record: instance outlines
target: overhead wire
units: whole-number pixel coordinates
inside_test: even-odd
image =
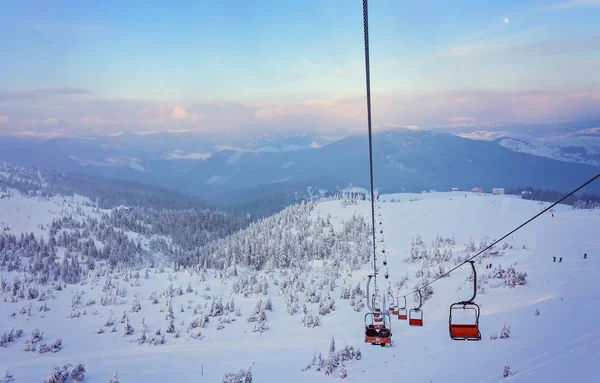
[[[364,37],[365,60],[366,76],[367,115],[368,123],[369,152],[370,172],[371,203],[372,221],[373,262],[374,275],[373,275],[375,291],[377,291],[377,265],[375,225],[375,199],[373,175],[372,135],[371,99],[370,88],[370,72],[369,49],[368,20],[368,0],[363,0],[363,15]]]
[[[572,191],[561,198],[526,221],[499,239],[493,242],[488,246],[469,258],[468,258],[462,263],[456,266],[445,273],[437,277],[431,281],[425,284],[419,289],[413,290],[402,297],[406,297],[412,294],[416,293],[429,286],[448,275],[452,272],[463,266],[492,248],[500,242],[536,219],[560,203],[573,195],[577,192],[593,182],[600,177],[600,173],[599,173]]]

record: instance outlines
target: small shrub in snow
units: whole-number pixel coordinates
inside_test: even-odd
[[[72,370],[70,375],[73,380],[77,382],[79,382],[83,380],[85,375],[85,365],[84,365],[80,363]]]
[[[117,373],[114,373],[113,377],[112,377],[108,383],[119,383],[118,376],[117,378]],[[147,274],[147,269],[146,272]]]
[[[50,352],[55,353],[61,350],[62,348],[62,340],[61,338],[57,338],[54,343],[48,344],[39,344],[37,349],[38,353],[46,353]]]
[[[5,331],[0,334],[0,347],[6,347],[7,344],[13,342],[19,338],[22,337],[23,333],[23,329],[12,329],[9,331]]]
[[[100,328],[99,326],[95,332],[96,334],[100,334],[104,333],[104,331],[102,327],[100,325]]]
[[[221,382],[222,383],[252,383],[253,379],[251,370],[254,363],[248,370],[241,369],[236,373],[226,373]]]
[[[539,309],[536,309],[535,316],[539,316],[540,314]]]
[[[510,324],[508,327],[505,325],[503,325],[500,336],[500,339],[506,339],[510,337],[511,333],[511,328]]]
[[[148,341],[148,344],[155,345],[161,345],[165,343],[165,338],[164,334],[159,336],[155,336],[151,337]]]
[[[312,312],[312,311],[303,315],[301,322],[304,326],[310,328],[320,326],[320,317],[318,316],[314,316]]]
[[[264,310],[273,311],[273,307],[270,295],[265,302],[263,306],[263,308]]]
[[[326,375],[332,375],[337,367],[340,367],[339,373],[341,377],[345,379],[347,376],[347,372],[343,363],[354,360],[360,360],[362,356],[359,349],[355,350],[353,346],[345,346],[341,351],[336,351],[335,342],[333,336],[330,345],[328,357],[324,359],[320,352],[317,357],[316,351],[313,357],[311,363],[304,368],[303,371],[309,370],[314,367],[316,371],[321,372]]]
[[[141,311],[142,308],[140,302],[136,299],[135,299],[130,310],[131,313],[135,313]]]
[[[62,383],[66,382],[69,376],[69,370],[71,366],[72,365],[65,365],[61,368],[57,366],[54,366],[52,372],[48,375],[44,381],[44,383]]]
[[[507,377],[512,374],[510,370],[511,370],[509,365],[507,361],[505,364],[503,373],[503,377]]]
[[[342,379],[346,379],[348,375],[346,369],[343,367],[341,367],[339,371],[339,377]]]
[[[105,323],[104,326],[107,327],[113,326],[115,325],[115,321],[113,317],[109,317]]]
[[[11,371],[6,371],[5,375],[4,375],[3,379],[0,380],[0,383],[11,383],[15,381],[14,376],[15,375],[9,372]]]
[[[198,340],[199,339],[203,339],[204,337],[200,331],[196,331],[198,332],[193,332],[190,334],[190,338]]]
[[[358,300],[357,300],[355,305],[354,306],[354,311],[360,312],[365,306],[365,305],[362,299]]]
[[[26,346],[24,350],[25,351],[35,352],[38,348],[38,346],[41,342],[43,338],[43,334],[40,330],[36,328],[36,329],[32,330],[30,337],[26,342]]]
[[[252,331],[261,333],[269,329],[269,327],[266,321],[267,320],[260,320],[260,321],[256,323]]]
[[[142,344],[146,342],[147,341],[147,337],[146,334],[148,330],[146,325],[145,322],[145,318],[142,318],[142,320],[140,330],[140,335],[137,340],[138,344]]]

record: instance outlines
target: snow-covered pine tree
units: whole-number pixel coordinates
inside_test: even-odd
[[[126,316],[122,333],[123,336],[131,335],[134,331],[134,330],[130,323],[129,318],[130,317]]]

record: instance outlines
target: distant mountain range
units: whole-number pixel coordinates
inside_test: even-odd
[[[39,166],[61,171],[84,173],[104,177],[124,179],[159,185],[201,197],[209,202],[229,204],[258,204],[263,199],[292,199],[296,192],[305,191],[308,186],[318,189],[337,190],[348,186],[369,187],[368,138],[364,135],[352,135],[339,139],[313,134],[304,134],[263,137],[247,142],[238,138],[205,138],[183,134],[160,133],[144,135],[126,135],[97,138],[61,138],[44,141],[0,137],[0,160],[21,164]],[[375,186],[385,192],[461,189],[504,187],[528,186],[566,191],[600,171],[600,167],[581,163],[561,161],[550,157],[525,153],[528,141],[504,135],[483,139],[471,139],[453,134],[419,130],[392,129],[378,131],[373,138]],[[591,185],[588,192],[600,192],[600,185]],[[576,149],[563,146],[565,153],[578,153]],[[597,130],[589,130],[590,134],[597,135]],[[524,143],[517,148],[515,142]],[[474,132],[463,133],[473,136]]]
[[[481,140],[495,140],[501,145],[514,151],[522,152],[569,162],[581,163],[600,166],[600,121],[588,121],[579,123],[567,122],[539,125],[521,125],[511,126],[506,129],[479,131],[477,127],[463,130],[459,135],[466,138]]]

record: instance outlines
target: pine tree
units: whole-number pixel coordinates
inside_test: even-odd
[[[335,353],[335,341],[333,335],[330,343],[330,353]]]
[[[252,370],[252,366],[253,368],[254,362],[249,368],[246,373],[245,379],[244,383],[252,383],[253,381]]]
[[[113,377],[112,377],[108,383],[119,383],[118,376],[117,378],[117,373],[114,373]]]
[[[135,331],[134,330],[129,321],[129,320],[128,316],[126,316],[124,325],[122,333],[123,336],[126,336],[131,334]]]

